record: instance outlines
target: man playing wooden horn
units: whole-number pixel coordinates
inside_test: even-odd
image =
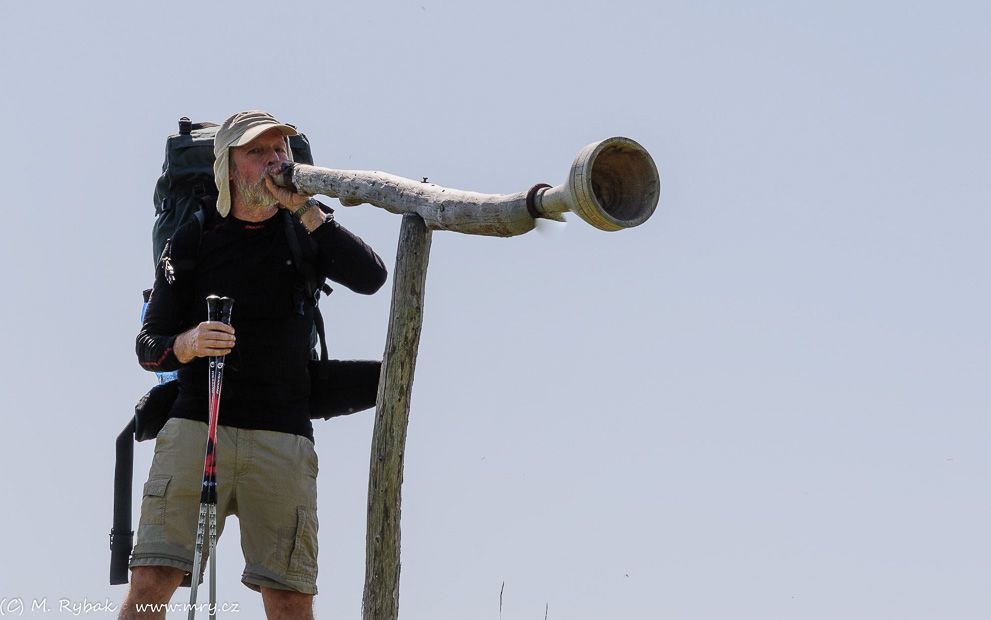
[[[191,574],[207,431],[208,357],[229,355],[220,404],[217,446],[218,534],[227,515],[238,515],[245,562],[242,583],[261,593],[268,618],[311,618],[317,572],[316,457],[306,395],[311,387],[306,364],[312,348],[314,302],[298,303],[298,274],[289,240],[292,234],[315,247],[314,270],[362,295],[376,292],[388,276],[381,260],[362,240],[335,222],[332,209],[273,184],[268,170],[292,157],[287,137],[296,131],[261,111],[246,111],[229,117],[216,133],[214,173],[219,193],[216,214],[207,217],[200,236],[192,221],[176,232],[162,256],[136,348],[142,367],[159,372],[178,370],[179,393],[168,422],[157,436],[155,454],[143,495],[140,521],[131,563],[131,583],[120,618],[165,618],[165,608],[138,613],[136,604],[167,604],[178,587],[202,576]],[[206,320],[206,296],[225,295],[237,300],[232,325]]]

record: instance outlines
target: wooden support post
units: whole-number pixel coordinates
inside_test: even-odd
[[[362,609],[363,620],[397,620],[398,614],[400,567],[400,520],[404,454],[410,407],[410,398],[422,322],[424,291],[432,233],[418,214],[406,213],[403,217],[397,253],[391,310],[376,407],[376,416],[371,447],[366,544],[366,573]]]

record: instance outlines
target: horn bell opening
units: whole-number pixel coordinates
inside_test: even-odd
[[[569,180],[575,213],[594,227],[608,231],[614,231],[640,225],[652,215],[659,201],[660,181],[656,166],[648,152],[637,142],[625,137],[613,137],[587,146],[581,151],[573,164]]]

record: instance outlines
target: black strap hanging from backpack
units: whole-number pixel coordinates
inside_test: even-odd
[[[133,473],[134,417],[116,439],[116,462],[115,466],[113,524],[110,536],[111,559],[110,566],[110,585],[128,584],[128,564],[133,545],[134,532],[131,528],[132,520],[131,510]]]

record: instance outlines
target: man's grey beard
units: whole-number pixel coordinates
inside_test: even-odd
[[[252,183],[246,179],[234,168],[233,182],[235,190],[240,201],[245,207],[268,207],[278,203],[278,201],[269,191],[265,185],[264,180],[265,176],[264,172],[260,175],[256,182]]]

